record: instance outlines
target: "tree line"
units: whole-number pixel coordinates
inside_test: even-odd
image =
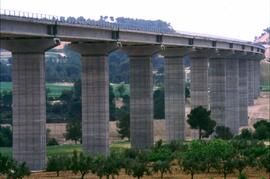
[[[46,170],[55,172],[58,177],[63,171],[72,171],[75,175],[79,174],[82,179],[89,174],[93,174],[100,178],[106,177],[106,179],[113,178],[124,173],[128,175],[139,179],[146,175],[150,176],[157,173],[161,178],[183,172],[190,175],[191,179],[198,174],[205,173],[210,176],[214,173],[218,173],[226,179],[227,175],[234,173],[241,179],[247,178],[247,169],[265,170],[270,178],[270,149],[261,142],[253,140],[234,140],[228,141],[218,139],[209,141],[199,140],[194,140],[190,142],[172,141],[164,144],[161,140],[156,142],[151,148],[140,150],[133,149],[111,150],[109,156],[99,155],[92,155],[85,152],[74,151],[71,155],[55,155],[48,158]],[[29,170],[24,163],[18,165],[16,162],[0,154],[0,175],[8,176],[8,178],[21,178],[26,175],[30,174]]]

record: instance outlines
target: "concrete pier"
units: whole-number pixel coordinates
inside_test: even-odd
[[[226,82],[225,69],[225,60],[222,58],[210,58],[209,61],[210,66],[209,71],[209,78],[210,98],[210,102],[211,118],[216,121],[218,127],[219,124],[220,125],[225,126],[225,100],[226,96],[225,89]]]
[[[260,93],[260,63],[259,59],[255,59],[254,62],[254,82],[255,80],[254,85],[254,89],[255,99],[257,99],[259,97]]]
[[[239,61],[239,113],[240,127],[249,125],[248,124],[248,63],[247,59],[243,58],[240,58]]]
[[[71,44],[70,47],[81,54],[82,56],[81,60],[82,64],[82,130],[82,139],[83,149],[87,152],[94,154],[100,154],[107,155],[109,152],[109,85],[108,70],[107,57],[108,53],[116,49],[116,45],[112,43],[83,43],[79,44]]]
[[[248,105],[251,106],[254,104],[254,61],[252,59],[248,59]]]
[[[164,78],[165,94],[165,122],[167,134],[167,141],[176,140],[184,140],[185,138],[185,90],[184,83],[185,85],[184,76],[184,72],[183,57],[186,51],[184,48],[168,48],[160,53],[165,56],[165,74]]]
[[[201,106],[207,109],[208,109],[208,103],[209,105],[208,98],[208,57],[204,55],[205,56],[200,55],[192,54],[194,55],[190,55],[191,65],[191,81],[190,85],[191,101],[191,108],[195,108],[196,107]]]
[[[1,47],[12,52],[13,60],[12,74],[13,90],[13,99],[12,103],[13,123],[12,130],[13,128],[13,158],[19,162],[26,162],[27,166],[32,170],[41,170],[45,169],[46,147],[46,130],[45,126],[46,122],[46,108],[45,89],[44,52],[48,49],[53,47],[56,45],[53,40],[49,39],[43,40],[1,40]]]
[[[225,87],[226,91],[225,90],[226,95],[225,100],[225,126],[229,127],[230,128],[232,133],[234,134],[238,134],[239,130],[239,66],[238,59],[236,58],[227,58],[229,59],[225,59],[226,63],[226,83]]]
[[[123,50],[129,55],[130,65],[130,133],[131,147],[136,149],[140,149],[147,148],[153,145],[154,140],[153,135],[153,90],[152,67],[151,56],[157,50],[155,46],[134,46],[124,47]]]

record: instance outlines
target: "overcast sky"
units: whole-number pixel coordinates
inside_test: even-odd
[[[265,28],[270,26],[270,0],[0,0],[0,5],[1,9],[7,9],[48,14],[62,16],[76,16],[74,17],[82,16],[93,19],[99,19],[100,15],[106,16],[140,18],[153,20],[160,19],[171,23],[171,24],[175,30],[195,32],[222,36],[252,41],[254,40],[254,36],[259,36]]]

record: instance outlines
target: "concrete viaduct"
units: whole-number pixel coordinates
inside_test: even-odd
[[[87,152],[105,154],[109,153],[109,104],[108,85],[109,87],[107,57],[110,52],[120,49],[128,54],[130,61],[130,105],[131,127],[131,145],[135,148],[145,148],[153,145],[153,100],[152,93],[153,89],[151,55],[159,53],[165,57],[165,115],[167,135],[167,140],[184,139],[185,111],[184,78],[184,68],[182,59],[184,55],[189,55],[191,59],[191,102],[193,108],[200,105],[211,110],[213,119],[220,125],[228,126],[234,134],[239,133],[239,127],[248,125],[248,105],[253,105],[253,101],[259,96],[259,62],[264,56],[264,48],[250,42],[214,37],[174,33],[172,34],[111,28],[104,26],[94,26],[82,24],[71,24],[55,20],[55,18],[37,18],[30,16],[1,14],[0,23],[1,48],[12,52],[13,61],[13,158],[18,161],[26,161],[31,170],[41,170],[45,168],[46,152],[46,114],[44,60],[44,52],[59,44],[59,40],[71,42],[70,47],[81,54],[82,68],[82,137],[83,147]]]

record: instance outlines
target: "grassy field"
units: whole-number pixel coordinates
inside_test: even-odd
[[[48,145],[46,149],[47,151],[47,155],[48,157],[61,154],[66,155],[72,154],[73,150],[82,151],[82,146],[79,144],[64,144],[66,145],[49,146]],[[110,145],[110,150],[120,150],[125,148],[129,148],[130,147],[130,143],[125,141],[118,141],[120,142],[115,142]],[[12,157],[12,148],[10,147],[0,147],[0,152],[2,155]]]
[[[268,85],[261,85],[261,91],[270,91],[270,86]]]
[[[46,88],[50,89],[49,90],[49,96],[52,97],[56,97],[60,96],[62,91],[65,90],[71,90],[73,89],[73,85],[72,84],[62,83],[46,83]],[[0,92],[5,90],[7,91],[11,91],[12,89],[12,82],[0,82]]]

